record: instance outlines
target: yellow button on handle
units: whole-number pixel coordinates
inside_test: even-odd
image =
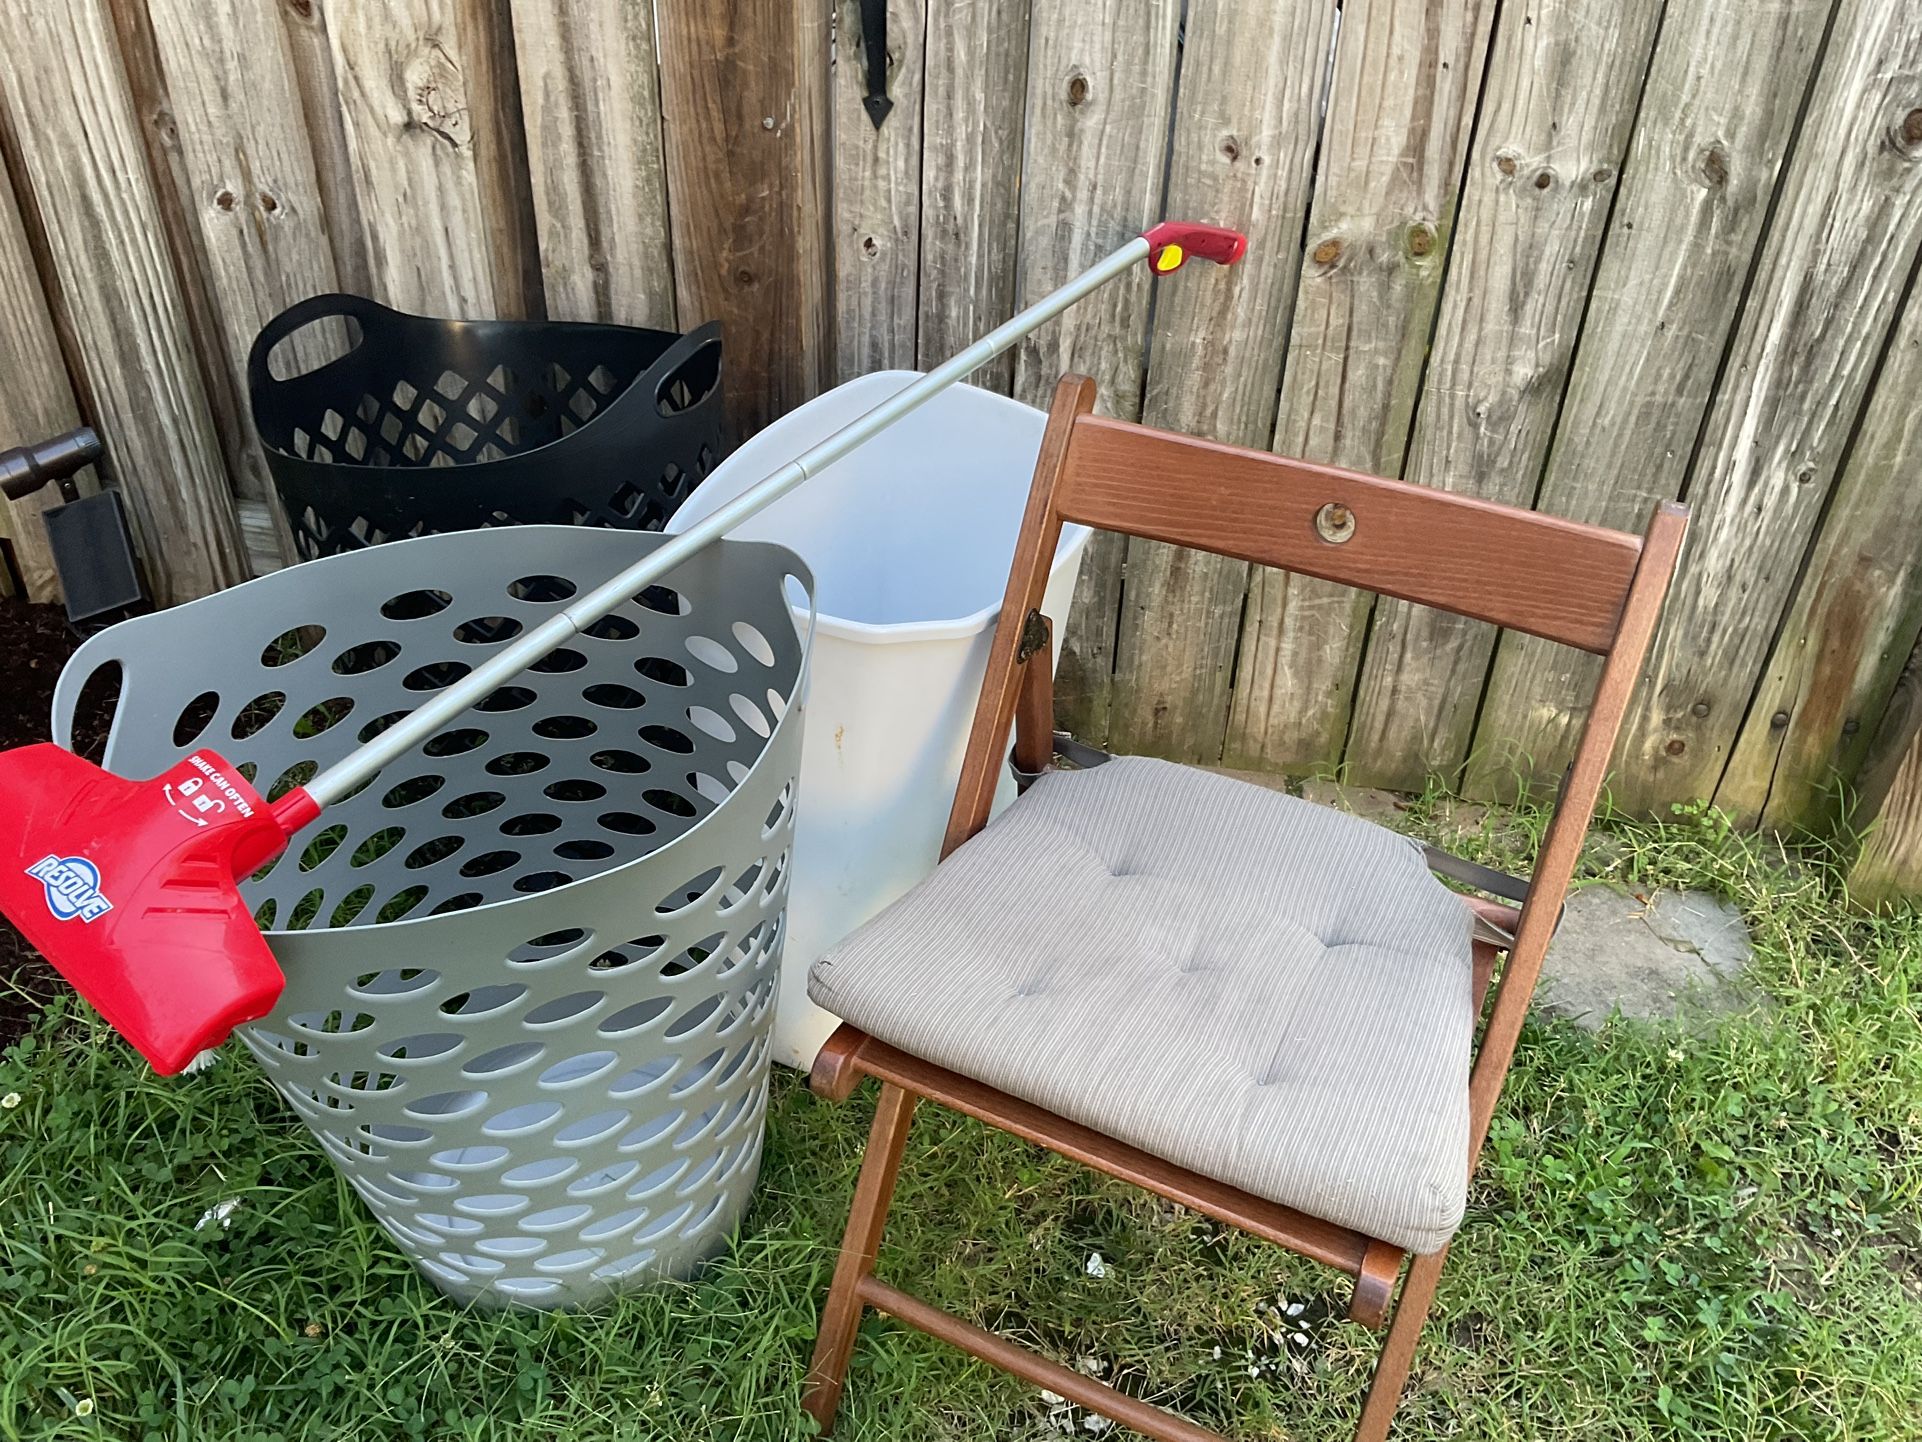
[[[1156,255],[1154,262],[1156,270],[1163,273],[1172,272],[1181,266],[1186,257],[1181,245],[1170,243],[1163,246]]]

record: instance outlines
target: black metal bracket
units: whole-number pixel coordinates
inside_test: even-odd
[[[886,48],[887,0],[861,0],[860,8],[866,73],[866,92],[862,104],[877,131],[894,106],[887,94],[887,53]]]

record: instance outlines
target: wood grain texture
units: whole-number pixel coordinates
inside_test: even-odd
[[[1912,290],[1788,613],[1748,710],[1714,800],[1746,823],[1760,822],[1776,830],[1830,830],[1846,811],[1846,785],[1854,779],[1922,626],[1922,370],[1922,292]]]
[[[167,141],[180,209],[192,227],[213,332],[200,334],[233,399],[228,457],[239,495],[260,503],[267,522],[263,560],[284,564],[294,555],[247,403],[246,360],[255,336],[267,321],[298,300],[338,288],[324,205],[308,139],[287,33],[278,16],[250,0],[149,0],[146,6],[168,115]],[[317,336],[296,338],[296,356],[312,364],[328,357]]]
[[[887,93],[895,104],[878,130],[863,108],[867,69],[860,0],[838,0],[837,54],[832,97],[834,142],[831,252],[834,265],[835,351],[837,379],[848,380],[878,369],[914,368],[917,354],[918,284],[920,268],[923,54],[927,18],[924,0],[887,0]]]
[[[103,0],[54,0],[44,4],[0,7],[0,53],[35,56],[35,63],[0,65],[0,81],[75,349],[156,600],[169,605],[217,590],[246,576],[231,491],[198,365],[185,299],[173,269],[162,214],[111,19]]]
[[[1021,183],[1018,303],[1030,304],[1158,219],[1173,95],[1180,5],[1176,0],[1033,0],[1029,54],[1026,151]],[[1139,415],[1150,279],[1146,267],[1114,281],[1017,346],[1014,395],[1042,406],[1058,378],[1072,369],[1087,372],[1096,382],[1101,410],[1127,419]],[[1085,554],[1068,623],[1058,638],[1057,707],[1065,727],[1098,744],[1107,734],[1125,543],[1115,536],[1095,536]]]
[[[1878,909],[1922,896],[1922,729],[1917,729],[1903,757],[1889,791],[1850,870],[1848,882],[1850,897],[1859,905]]]
[[[0,374],[7,382],[0,390],[0,450],[40,441],[78,426],[82,420],[65,368],[56,330],[12,187],[0,170]],[[59,600],[60,590],[39,512],[63,499],[57,487],[50,487],[18,501],[0,500],[0,534],[9,536],[28,599],[42,602]]]
[[[1852,820],[1868,832],[1849,871],[1848,883],[1851,896],[1860,905],[1877,908],[1922,896],[1922,641],[1918,641],[1898,682],[1858,778],[1861,810]]]
[[[260,533],[266,544],[255,552],[245,511],[266,518],[267,476],[245,419],[246,399],[227,360],[220,301],[214,293],[213,270],[194,211],[196,186],[191,177],[146,0],[107,0],[132,98],[132,108],[146,148],[170,260],[194,343],[193,353],[212,418],[212,426],[235,497],[242,547],[251,573],[260,574],[285,564],[292,540],[285,533],[276,536],[270,523]]]
[[[1492,0],[1365,0],[1344,6],[1305,255],[1289,334],[1273,448],[1280,453],[1379,474],[1400,470],[1442,275],[1495,6]],[[1280,573],[1251,573],[1223,756],[1228,765],[1308,771],[1337,762],[1347,730],[1356,647],[1370,607],[1367,598]]]
[[[900,1169],[917,1098],[891,1084],[882,1086],[831,1287],[824,1308],[810,1365],[802,1405],[825,1432],[834,1423],[863,1307],[858,1284],[872,1273]]]
[[[327,20],[337,91],[351,158],[374,299],[404,310],[448,317],[485,317],[506,313],[492,252],[500,236],[483,187],[478,134],[489,108],[476,83],[477,36],[462,31],[462,0],[356,0],[330,8]]]
[[[1419,1338],[1428,1316],[1448,1249],[1416,1257],[1410,1263],[1384,1344],[1372,1376],[1353,1442],[1386,1442],[1406,1385]]]
[[[1503,9],[1492,48],[1483,116],[1473,146],[1448,275],[1404,474],[1417,484],[1461,490],[1512,504],[1530,505],[1542,470],[1661,13],[1660,0],[1529,0]],[[1362,655],[1346,755],[1347,776],[1361,784],[1419,791],[1432,776],[1453,784],[1468,748],[1495,638],[1493,629],[1448,614],[1385,601],[1377,606]]]
[[[737,440],[815,395],[831,372],[832,325],[827,293],[828,0],[662,0],[659,10],[665,140],[679,323],[684,330],[715,318],[722,322],[728,358],[727,400]]]
[[[1226,271],[1196,266],[1159,282],[1143,416],[1149,423],[1241,445],[1264,445],[1271,434],[1283,349],[1297,286],[1335,13],[1333,0],[1293,0],[1272,10],[1227,0],[1196,0],[1188,9],[1166,205],[1168,215],[1234,226],[1251,237],[1248,256]],[[1212,762],[1221,755],[1247,575],[1245,563],[1133,540],[1126,545],[1126,583],[1116,644],[1114,702],[1106,741],[1117,750]]]
[[[1922,7],[1842,0],[1783,188],[1686,494],[1697,518],[1666,618],[1650,658],[1651,673],[1625,726],[1618,801],[1635,810],[1713,794],[1841,462],[1922,239]]]
[[[358,294],[372,294],[372,278],[345,121],[340,104],[331,45],[328,38],[327,0],[280,0],[279,8],[306,126],[306,133],[325,212],[337,281],[342,288]]]
[[[1638,526],[1654,501],[1679,495],[1800,108],[1835,0],[1795,0],[1764,6],[1731,6],[1720,0],[1668,1],[1537,504],[1545,512],[1617,527]],[[1598,664],[1531,638],[1501,637],[1464,783],[1469,795],[1508,798],[1553,787],[1563,773],[1595,683]]]
[[[517,0],[511,11],[547,315],[556,320],[599,321],[671,330],[675,316],[659,82],[652,5],[615,0]]]
[[[1641,552],[1637,538],[1471,497],[1095,417],[1079,423],[1055,503],[1065,519],[1231,556],[1512,627],[1598,653],[1608,650]],[[1346,540],[1325,540],[1316,522],[1328,507],[1345,511],[1352,524]]]
[[[925,42],[917,342],[917,366],[926,370],[954,354],[1013,314],[1016,285],[1016,248],[1029,47],[1029,0],[946,0],[927,11]],[[972,376],[971,383],[1006,394],[1013,388],[1014,356],[1005,353]]]
[[[458,0],[456,21],[465,57],[466,91],[475,116],[474,134],[477,176],[489,230],[487,238],[499,313],[505,317],[539,319],[545,316],[544,286],[519,84],[515,41],[509,0]]]

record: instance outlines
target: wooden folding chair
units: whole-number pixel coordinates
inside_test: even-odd
[[[862,1310],[870,1306],[1151,1437],[1196,1442],[1216,1435],[945,1313],[874,1276],[877,1251],[917,1099],[950,1107],[1352,1275],[1351,1318],[1388,1332],[1355,1436],[1385,1438],[1604,775],[1604,770],[1670,581],[1687,516],[1681,505],[1659,504],[1641,538],[1421,487],[1093,417],[1093,383],[1072,375],[1060,383],[1043,443],[937,874],[816,964],[816,999],[865,1026],[841,1025],[814,1065],[812,1087],[842,1101],[865,1074],[883,1086],[814,1355],[803,1406],[827,1429],[836,1414]],[[1135,758],[1048,775],[984,832],[1011,731],[1016,775],[1045,772],[1056,755],[1048,624],[1038,611],[1063,522],[1076,522],[1357,586],[1550,639],[1606,658],[1581,740],[1519,908],[1441,888],[1410,844],[1362,821],[1208,773]],[[1243,1078],[1229,1033],[1286,970],[1290,1013],[1275,1067]],[[1161,1078],[1115,1098],[1120,1079],[1085,1072],[1111,1018],[1131,1016],[1129,988],[1153,991],[1164,1025],[1120,1045],[1102,1066],[1142,1066]],[[1277,1134],[1312,1122],[1313,1095],[1338,1109],[1357,1097],[1322,1156],[1275,1156],[1231,1132],[1245,1114]],[[1272,943],[1208,954],[1216,928],[1246,927],[1249,890],[1307,919],[1274,920]],[[1248,838],[1208,864],[1234,869],[1251,857],[1253,875],[1202,904],[1207,878],[1171,876],[1237,826]],[[1050,1014],[1049,984],[1103,988],[1108,967],[1132,968],[1103,1015],[1084,1004]],[[1177,997],[1193,995],[1219,1028],[1171,1071],[1163,1048],[1180,1049]],[[1348,1050],[1331,1089],[1288,1071],[1292,1047],[1311,1061],[1337,1032]],[[1342,910],[1286,891],[1291,873],[1354,879]],[[1212,1139],[1220,1165],[1182,1165],[1141,1140],[1152,1133],[1192,1151]],[[1075,876],[1102,893],[1056,937],[1052,912],[1075,912]],[[1198,1086],[1239,1087],[1225,1124]],[[894,973],[920,975],[926,995],[896,1004]],[[1167,812],[1136,821],[1123,802],[1165,795]],[[1277,1170],[1293,1180],[1260,1194],[1241,1182]],[[1402,1156],[1431,1165],[1419,1186],[1394,1169]],[[1315,986],[1347,988],[1335,1007],[1316,1010]],[[1455,1078],[1411,1093],[1403,1072]],[[1152,1115],[1161,1101],[1185,1110],[1172,1130]],[[1354,1219],[1380,1217],[1401,1240],[1384,1239]],[[1016,898],[1004,924],[981,895]],[[1016,1072],[1024,1095],[981,1078]],[[1133,1142],[1088,1123],[1113,1115]],[[1215,995],[1231,974],[1251,997]],[[1101,957],[1071,957],[1082,935]],[[1369,1009],[1371,986],[1396,1002]],[[1154,956],[1127,956],[1134,935]],[[1266,1110],[1271,1083],[1285,1104]]]

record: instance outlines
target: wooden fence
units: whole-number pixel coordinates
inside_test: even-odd
[[[986,373],[984,382],[1038,404],[1065,368],[1095,375],[1107,412],[1631,528],[1658,497],[1684,496],[1695,513],[1681,577],[1618,758],[1617,799],[1638,809],[1709,797],[1750,822],[1822,826],[1863,769],[1894,777],[1918,707],[1890,704],[1922,628],[1922,295],[1922,6],[1898,0],[888,0],[888,116],[871,123],[857,0],[41,0],[0,8],[7,197],[0,195],[0,443],[92,419],[104,430],[157,592],[178,601],[280,562],[284,540],[243,403],[241,364],[256,327],[290,301],[339,286],[425,312],[607,318],[662,326],[724,321],[734,422],[745,433],[835,381],[879,367],[928,365],[1162,214],[1221,220],[1250,231],[1254,248],[1237,271],[1119,282]],[[1124,749],[1411,788],[1437,775],[1487,795],[1559,776],[1592,668],[1535,641],[1235,563],[1104,536],[1091,552],[1064,647],[1061,695],[1080,731]],[[11,518],[18,568],[37,595],[50,583],[32,517]]]

